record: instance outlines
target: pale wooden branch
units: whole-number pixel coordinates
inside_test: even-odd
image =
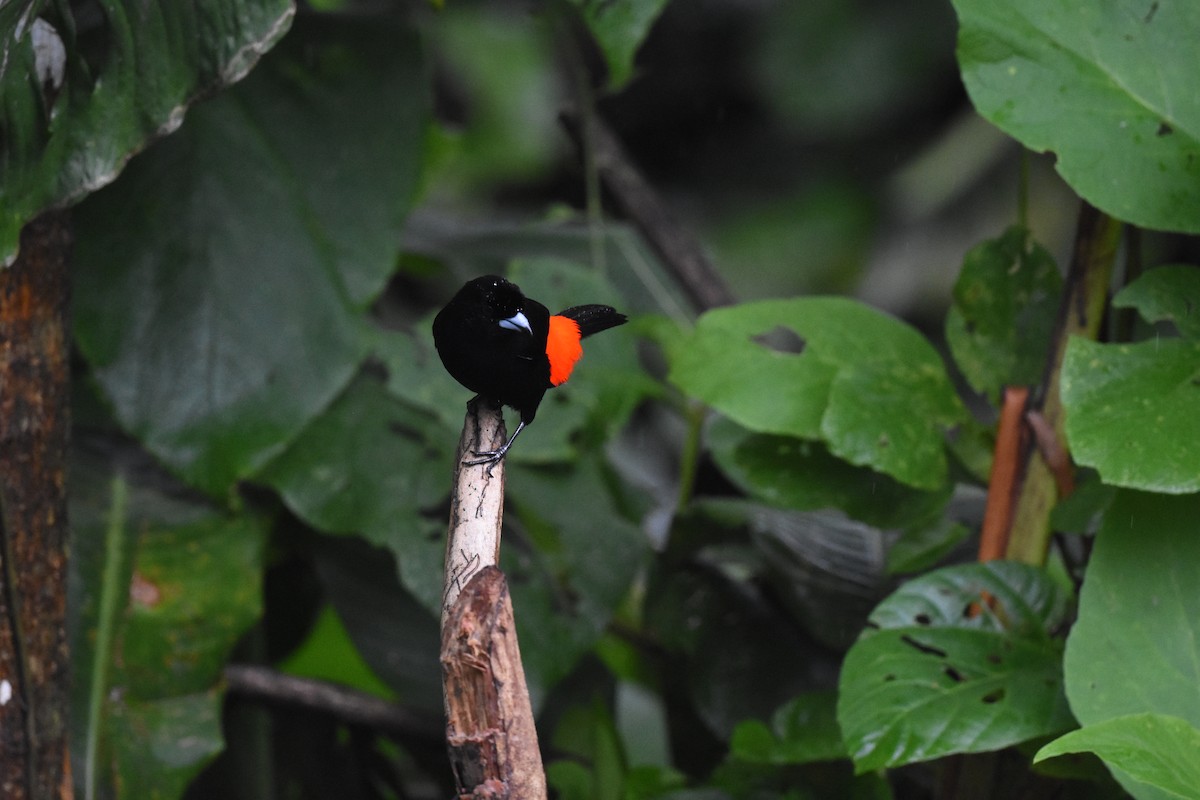
[[[497,567],[503,510],[505,460],[487,465],[468,466],[462,463],[475,452],[497,449],[506,439],[501,411],[477,399],[469,404],[458,450],[447,545],[442,621],[441,659],[448,749],[459,798],[510,798],[514,800],[546,800],[547,790],[531,705],[517,641],[512,606],[503,573]]]
[[[477,452],[495,450],[505,442],[506,434],[502,411],[476,397],[468,403],[467,413],[457,452],[445,562],[445,577],[442,610],[443,625],[461,589],[471,577],[484,567],[498,564],[505,488],[505,464],[503,459],[493,464],[473,466],[464,465],[462,461]]]

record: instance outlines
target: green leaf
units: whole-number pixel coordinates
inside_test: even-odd
[[[260,614],[263,523],[250,516],[224,517],[214,515],[201,521],[142,533],[135,556],[129,605],[126,611],[116,678],[129,698],[149,700],[207,689],[217,682],[234,642]]]
[[[1066,431],[1074,459],[1081,465],[1094,467],[1107,484],[1177,494],[1200,490],[1200,449],[1194,445],[1200,438],[1200,340],[1160,339],[1135,344],[1105,345],[1074,337],[1068,344],[1061,379],[1062,398],[1066,413]]]
[[[770,727],[757,720],[742,722],[735,728],[731,742],[732,757],[748,762],[780,765],[805,763],[840,759],[846,756],[836,715],[836,692],[820,692],[800,695],[777,710],[773,716]]]
[[[654,22],[667,4],[667,0],[609,0],[603,3],[592,0],[571,0],[572,5],[577,7],[589,29],[599,45],[608,66],[610,86],[614,89],[621,89],[633,74],[634,57]]]
[[[1115,217],[1147,227],[1200,233],[1200,106],[1194,92],[1194,43],[1200,35],[1200,7],[1193,3],[1108,1],[1081,6],[1026,0],[998,4],[989,0],[954,0],[960,22],[958,52],[964,83],[978,112],[1033,151],[1055,153],[1059,173],[1084,199]]]
[[[970,535],[970,529],[961,523],[942,517],[935,520],[913,525],[902,532],[901,536],[888,549],[886,559],[886,571],[891,574],[915,573],[933,567]]]
[[[90,18],[72,19],[67,3],[11,2],[0,8],[0,93],[5,100],[0,109],[0,265],[7,266],[15,258],[20,228],[44,209],[70,204],[113,180],[131,156],[152,139],[178,128],[189,105],[201,96],[242,78],[288,29],[295,11],[291,0],[224,0],[181,2],[177,0],[103,0]]]
[[[182,797],[191,781],[224,745],[221,724],[222,693],[213,689],[206,692],[162,699],[150,702],[133,701],[115,707],[111,721],[114,752],[114,770],[118,777],[116,797],[140,800],[168,800]]]
[[[1200,558],[1200,494],[1177,496],[1121,491],[1105,514],[1105,522],[1097,535],[1080,599],[1079,616],[1069,638],[1064,663],[1067,693],[1074,713],[1086,727],[1115,717],[1148,712],[1177,716],[1200,728],[1200,697],[1194,688],[1200,684]],[[1167,797],[1166,793],[1138,789],[1127,776],[1116,775],[1139,798]]]
[[[752,431],[823,440],[832,454],[858,466],[865,466],[915,488],[934,489],[945,484],[947,473],[943,436],[965,414],[935,350],[915,329],[860,303],[842,298],[803,298],[790,300],[763,301],[710,311],[700,318],[690,342],[676,353],[669,378],[681,388]],[[804,351],[788,352],[798,336]]]
[[[70,584],[72,674],[72,771],[79,796],[116,795],[120,797],[178,797],[188,782],[223,746],[219,717],[222,702],[221,673],[236,641],[259,615],[264,525],[256,516],[222,516],[158,474],[140,453],[123,451],[114,456],[139,481],[115,473],[110,460],[82,452],[73,460],[71,510],[73,537]]]
[[[1190,339],[1200,339],[1200,267],[1193,265],[1166,265],[1149,270],[1119,292],[1112,300],[1113,307],[1137,309],[1140,315],[1149,322],[1171,321],[1183,336]]]
[[[1112,766],[1145,784],[1161,790],[1173,797],[1188,799],[1195,798],[1200,782],[1200,730],[1184,720],[1169,715],[1145,713],[1117,717],[1068,733],[1040,749],[1034,762],[1069,753],[1094,752]]]
[[[452,478],[453,445],[446,441],[435,447],[429,440],[441,430],[433,420],[388,394],[380,381],[364,374],[352,382],[342,395],[306,428],[285,452],[268,464],[256,478],[278,489],[288,507],[313,527],[329,533],[359,533],[373,543],[391,548],[400,562],[405,558],[407,548],[424,534],[418,518],[421,510],[436,506],[448,493]]]
[[[547,690],[569,673],[581,655],[597,641],[625,597],[648,552],[648,542],[639,528],[623,516],[607,485],[610,479],[597,457],[589,455],[568,469],[511,465],[507,480],[510,515],[514,511],[534,548],[530,549],[503,548],[502,564],[510,583],[525,667],[532,691]]]
[[[947,315],[946,336],[956,363],[972,387],[998,405],[1001,388],[1008,385],[1035,385],[1041,380],[1061,292],[1062,280],[1051,254],[1032,240],[1028,231],[1014,226],[998,238],[980,244],[968,252],[954,289],[954,304]]]
[[[1053,636],[1068,620],[1071,603],[1065,592],[1040,570],[1018,563],[997,561],[944,568],[907,583],[876,608],[869,628],[847,654],[841,673],[838,719],[857,772],[933,759],[952,754],[992,751],[1036,737],[1059,733],[1073,724],[1063,693],[1060,669],[1061,645]]]
[[[218,497],[268,462],[343,389],[366,352],[361,309],[389,275],[402,206],[412,191],[421,136],[420,118],[409,106],[424,107],[424,95],[416,91],[421,68],[411,33],[375,20],[320,20],[304,25],[241,86],[195,109],[183,129],[134,162],[121,181],[78,209],[76,328],[79,342],[120,423],[188,482]]]
[[[949,494],[949,485],[938,491],[919,491],[904,485],[888,476],[864,467],[857,467],[831,455],[821,444],[790,437],[751,433],[727,420],[717,419],[707,430],[706,440],[714,459],[726,477],[748,494],[772,505],[801,510],[836,508],[859,520],[882,527],[905,525],[943,505]]]

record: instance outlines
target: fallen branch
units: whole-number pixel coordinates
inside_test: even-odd
[[[247,699],[298,707],[328,714],[340,722],[401,734],[426,738],[438,736],[440,727],[436,719],[427,714],[412,711],[397,704],[365,692],[325,681],[284,674],[270,667],[240,664],[227,666],[222,672],[229,692]]]

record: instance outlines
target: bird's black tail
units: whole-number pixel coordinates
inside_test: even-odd
[[[581,338],[585,338],[596,333],[618,326],[627,322],[627,317],[609,306],[592,304],[572,307],[561,311],[559,315],[573,320],[579,325]]]

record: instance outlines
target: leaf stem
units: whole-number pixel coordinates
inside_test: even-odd
[[[1059,381],[1068,341],[1073,335],[1095,340],[1099,332],[1107,302],[1113,267],[1122,229],[1122,223],[1084,203],[1079,217],[1073,254],[1059,310],[1054,337],[1040,387],[1040,397],[1035,398],[1030,410],[1039,412],[1049,430],[1060,444],[1065,443],[1065,422],[1061,400]],[[1007,553],[1007,558],[1037,565],[1045,563],[1050,536],[1050,513],[1059,498],[1055,474],[1038,448],[1030,448],[1026,463]]]
[[[680,482],[677,509],[685,508],[692,499],[698,466],[702,428],[707,409],[701,403],[689,402],[686,407],[685,414],[687,429],[680,457]]]
[[[116,638],[117,619],[123,607],[122,600],[128,597],[129,588],[126,540],[127,504],[128,486],[123,476],[117,475],[112,480],[110,506],[104,541],[102,574],[96,624],[94,658],[89,681],[84,770],[84,798],[90,800],[98,796],[98,779],[99,750],[104,711],[104,703],[108,693],[113,646]]]

